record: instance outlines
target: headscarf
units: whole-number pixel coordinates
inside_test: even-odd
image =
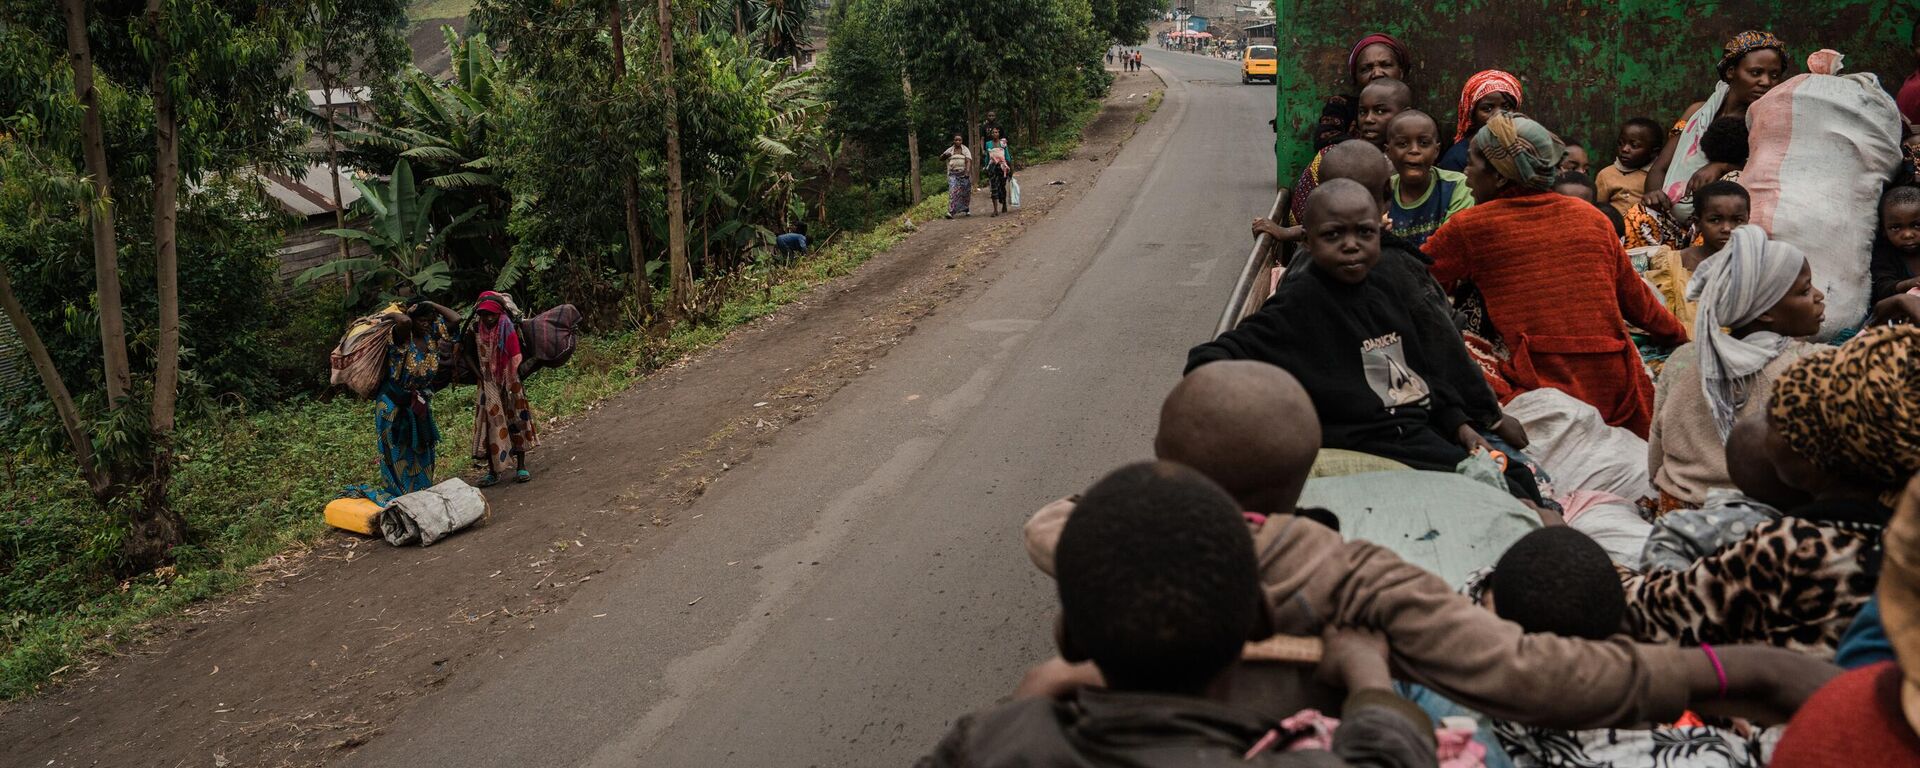
[[[1797,360],[1777,379],[1769,409],[1770,422],[1794,452],[1823,470],[1869,482],[1894,491],[1882,496],[1889,500],[1920,468],[1920,432],[1912,428],[1920,416],[1920,326],[1902,325],[1868,329],[1841,347],[1825,350]]]
[[[1759,331],[1739,339],[1721,330],[1750,324],[1785,296],[1807,263],[1804,253],[1791,243],[1769,239],[1761,227],[1749,224],[1736,228],[1726,246],[1699,264],[1687,289],[1687,299],[1697,303],[1694,337],[1698,349],[1702,384],[1723,442],[1731,430],[1738,410],[1748,401],[1752,384],[1765,366],[1775,360],[1790,339],[1770,331]]]
[[[505,382],[516,369],[521,353],[519,334],[508,311],[512,301],[503,294],[488,291],[482,293],[475,308],[476,314],[482,312],[494,313],[496,320],[490,324],[483,321],[476,324],[476,334],[480,344],[493,347],[493,380]]]
[[[1499,70],[1484,70],[1470,77],[1463,88],[1457,111],[1457,126],[1455,142],[1465,138],[1472,125],[1472,116],[1475,103],[1486,96],[1496,93],[1505,93],[1513,99],[1515,110],[1522,104],[1522,90],[1520,81],[1515,75]]]
[[[1521,114],[1502,111],[1495,114],[1481,131],[1474,135],[1471,146],[1481,151],[1500,174],[1521,187],[1538,190],[1549,190],[1555,177],[1557,164],[1566,151],[1563,141],[1537,122]]]
[[[1410,67],[1410,60],[1407,48],[1395,38],[1385,33],[1372,33],[1359,40],[1350,50],[1348,69],[1350,81],[1357,87],[1359,85],[1355,71],[1360,53],[1367,47],[1377,44],[1384,44],[1391,50],[1404,75]]]
[[[1784,60],[1786,56],[1785,43],[1770,32],[1755,30],[1746,30],[1737,34],[1723,45],[1724,53],[1717,67],[1718,74],[1724,79],[1732,68],[1746,55],[1758,50],[1771,49],[1778,51]]]

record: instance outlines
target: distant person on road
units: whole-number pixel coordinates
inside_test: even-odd
[[[1393,693],[1387,643],[1376,633],[1329,630],[1319,668],[1321,677],[1348,692],[1329,755],[1318,751],[1290,751],[1301,736],[1282,727],[1277,718],[1222,702],[1225,680],[1238,664],[1246,641],[1267,634],[1257,559],[1239,507],[1227,493],[1192,469],[1169,463],[1142,463],[1117,469],[1090,488],[1059,538],[1054,560],[1060,609],[1057,642],[1066,660],[1091,661],[1097,671],[1083,687],[1028,692],[1059,695],[1022,699],[961,718],[933,752],[916,764],[922,768],[1013,768],[1020,766],[1175,768],[1234,765],[1303,767],[1354,764],[1389,768],[1437,765],[1433,723],[1417,707]]]
[[[1410,73],[1410,59],[1406,46],[1390,35],[1375,33],[1363,37],[1351,48],[1348,63],[1349,84],[1346,92],[1329,98],[1324,104],[1312,137],[1315,152],[1350,135],[1357,117],[1359,91],[1375,80],[1386,78],[1405,81]]]
[[[957,133],[952,136],[951,146],[943,152],[941,156],[945,162],[949,186],[949,206],[946,218],[951,219],[957,216],[970,216],[971,179],[973,154],[966,145],[964,137]]]
[[[1442,156],[1438,166],[1449,171],[1464,172],[1469,159],[1469,143],[1495,112],[1518,110],[1522,102],[1521,82],[1514,75],[1500,70],[1484,70],[1470,77],[1463,88],[1457,108],[1456,133],[1451,146]],[[1557,166],[1561,158],[1555,157],[1549,161]]]
[[[1008,211],[1008,194],[1013,172],[1012,159],[1012,150],[1006,139],[1001,137],[999,129],[995,128],[988,133],[986,144],[986,164],[983,170],[989,184],[992,217]]]
[[[475,309],[473,343],[477,358],[476,410],[473,443],[473,461],[488,470],[477,486],[487,487],[497,484],[511,462],[515,482],[524,483],[532,478],[525,461],[527,451],[539,444],[530,406],[519,372],[522,358],[521,334],[510,308],[510,301],[500,294],[489,291],[481,293]]]

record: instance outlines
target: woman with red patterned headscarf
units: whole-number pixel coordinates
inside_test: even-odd
[[[1442,156],[1436,167],[1457,172],[1463,172],[1469,160],[1469,146],[1473,134],[1486,124],[1491,116],[1500,111],[1518,111],[1522,101],[1522,89],[1520,81],[1515,75],[1499,70],[1485,70],[1470,77],[1463,88],[1457,110],[1456,133],[1453,144]]]
[[[489,291],[481,294],[475,309],[473,339],[477,360],[476,412],[472,454],[476,466],[485,466],[488,472],[478,485],[485,487],[496,484],[512,460],[515,482],[526,482],[532,478],[525,466],[525,452],[538,444],[530,407],[519,372],[522,360],[521,335],[515,322],[511,299],[502,294]]]

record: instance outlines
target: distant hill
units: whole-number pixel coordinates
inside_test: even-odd
[[[409,5],[408,40],[415,66],[436,77],[449,74],[450,66],[441,27],[450,26],[464,34],[468,24],[467,16],[474,4],[473,0],[413,0]]]

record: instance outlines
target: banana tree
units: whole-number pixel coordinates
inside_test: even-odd
[[[449,222],[436,227],[431,213],[443,190],[431,187],[422,192],[416,185],[410,164],[404,159],[398,163],[383,189],[356,179],[354,183],[362,197],[352,205],[355,212],[369,216],[364,229],[327,229],[323,233],[364,243],[371,248],[373,256],[340,259],[311,268],[297,278],[296,285],[336,276],[351,276],[353,288],[346,298],[351,305],[363,305],[370,296],[382,303],[403,296],[429,297],[446,291],[452,284],[451,268],[445,259],[446,242],[485,206],[476,205],[453,216]]]

